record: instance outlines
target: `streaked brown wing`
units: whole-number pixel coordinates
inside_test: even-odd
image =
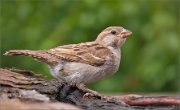
[[[47,52],[49,53],[59,58],[59,59],[63,59],[67,61],[83,63],[89,64],[95,66],[100,66],[104,64],[106,60],[106,58],[110,53],[109,49],[102,46],[96,43],[92,42],[87,42],[89,43],[72,44],[70,45],[60,46],[56,48],[52,49],[51,49]]]

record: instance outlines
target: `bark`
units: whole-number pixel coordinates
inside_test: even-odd
[[[15,109],[25,109],[29,110],[34,109],[32,110],[47,109],[57,110],[66,109],[71,109],[100,110],[137,110],[145,109],[154,110],[160,109],[161,110],[176,110],[180,109],[180,97],[176,96],[147,96],[135,95],[113,96],[105,96],[101,97],[95,96],[84,96],[88,92],[73,86],[70,86],[65,82],[58,80],[43,80],[42,78],[43,76],[30,71],[13,69],[0,69],[0,102],[1,100],[0,107],[1,110]]]

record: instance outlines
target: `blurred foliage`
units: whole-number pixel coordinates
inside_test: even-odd
[[[34,50],[47,49],[66,44],[77,43],[94,40],[100,31],[105,28],[112,25],[120,25],[132,31],[133,35],[126,42],[122,49],[122,58],[120,67],[118,72],[112,76],[96,82],[88,86],[95,90],[105,92],[119,92],[170,92],[177,93],[178,91],[180,77],[179,72],[179,64],[180,59],[179,54],[179,43],[180,39],[179,34],[179,14],[178,10],[179,4],[179,0],[99,0],[1,0],[0,6],[1,14],[0,24],[1,30],[1,67],[16,67],[34,71],[40,73],[44,73],[50,77],[48,68],[45,64],[34,61],[28,57],[6,57],[2,55],[5,51],[12,49],[30,49]]]

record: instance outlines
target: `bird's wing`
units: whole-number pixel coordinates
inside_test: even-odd
[[[103,46],[98,44],[99,43],[89,42],[88,43],[72,44],[63,46],[59,46],[59,47],[48,50],[48,53],[51,54],[56,57],[60,59],[62,59],[66,61],[75,62],[84,63],[95,66],[99,66],[103,65],[106,61],[106,57],[110,55],[111,53],[109,49]]]

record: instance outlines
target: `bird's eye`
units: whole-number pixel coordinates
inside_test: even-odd
[[[115,35],[117,32],[113,30],[112,32],[111,30],[111,34]]]

